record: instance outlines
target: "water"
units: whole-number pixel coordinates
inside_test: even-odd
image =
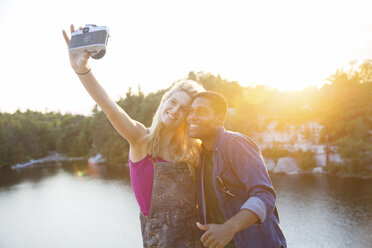
[[[288,247],[322,247],[326,248],[341,247],[372,247],[372,180],[367,180],[352,178],[342,178],[334,176],[320,175],[307,175],[297,176],[271,175],[272,180],[277,192],[277,204],[282,227],[287,239]]]
[[[77,164],[54,168],[38,168],[28,169],[18,172],[0,170],[0,248],[55,247],[87,247],[91,248],[106,247],[142,247],[139,219],[139,209],[131,189],[128,178],[127,171],[106,171],[102,169],[89,169],[85,165]],[[280,216],[281,225],[287,239],[288,247],[325,247],[329,248],[338,247],[371,247],[372,241],[372,180],[341,178],[323,175],[286,176],[282,175],[270,175],[277,193],[277,204]]]

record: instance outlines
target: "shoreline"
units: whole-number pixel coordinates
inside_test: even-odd
[[[61,166],[63,162],[80,161],[85,160],[89,160],[89,156],[77,157],[69,157],[63,154],[55,152],[51,152],[48,156],[42,158],[36,159],[30,159],[29,161],[21,163],[14,165],[4,166],[6,165],[0,165],[0,169],[5,169],[16,170],[35,168],[40,167],[44,164],[53,164]],[[286,172],[273,172],[272,170],[268,170],[269,174],[282,175],[290,176],[297,175],[313,175],[322,174],[340,177],[345,178],[372,179],[372,172],[360,173],[352,173],[338,172],[334,173],[326,171],[323,167],[319,167],[323,170],[319,172],[306,171]],[[105,164],[101,164],[111,169],[113,166],[109,166]],[[114,166],[116,168],[123,167],[122,165],[120,166]],[[52,165],[48,165],[48,167]]]
[[[333,173],[325,171],[321,172],[317,172],[315,173],[307,171],[303,172],[293,173],[285,173],[283,172],[279,173],[275,173],[271,171],[269,171],[269,175],[283,175],[287,176],[308,175],[326,175],[338,177],[343,178],[347,178],[366,179],[372,179],[372,175],[361,175],[361,173],[355,174],[350,174],[338,172],[339,173]]]

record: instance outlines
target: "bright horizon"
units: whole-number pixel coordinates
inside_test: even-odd
[[[2,27],[0,45],[3,49],[0,64],[0,112],[12,112],[16,110],[57,111],[84,114],[89,114],[95,103],[89,96],[70,67],[68,58],[67,49],[61,34],[62,29],[69,30],[70,22],[79,27],[89,23],[108,26],[111,35],[105,57],[96,61],[91,59],[90,64],[97,79],[115,101],[124,96],[130,86],[135,93],[139,84],[145,93],[154,92],[168,87],[176,80],[186,77],[190,71],[211,73],[224,79],[236,81],[243,86],[265,85],[282,90],[299,90],[309,87],[321,87],[336,70],[343,68],[347,70],[350,62],[355,62],[354,68],[366,59],[372,57],[372,17],[369,12],[372,6],[371,1],[315,1],[303,3],[299,1],[262,1],[258,2],[232,1],[226,4],[222,1],[134,1],[71,1],[56,2],[44,0],[29,1],[25,0],[2,0],[0,4],[0,23]]]

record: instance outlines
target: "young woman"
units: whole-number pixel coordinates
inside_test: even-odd
[[[186,118],[194,95],[201,91],[204,91],[202,87],[193,81],[187,80],[176,83],[169,91],[165,93],[155,114],[151,127],[147,128],[142,124],[134,120],[110,98],[95,78],[88,65],[89,53],[85,52],[80,54],[69,53],[71,66],[88,92],[104,112],[119,134],[127,140],[130,146],[129,155],[130,174],[133,189],[141,211],[140,217],[144,247],[202,247],[200,240],[200,234],[196,226],[196,201],[194,179],[195,172],[199,159],[198,142],[188,137]],[[63,36],[68,46],[71,40],[63,29]],[[70,31],[74,33],[74,26],[71,24]]]

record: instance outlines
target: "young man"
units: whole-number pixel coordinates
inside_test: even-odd
[[[214,92],[202,92],[195,97],[191,107],[191,111],[188,117],[189,127],[189,136],[201,139],[203,147],[200,166],[198,170],[197,189],[198,206],[200,219],[203,224],[197,223],[198,228],[205,232],[200,239],[206,247],[220,248],[225,247],[234,247],[241,248],[245,247],[274,248],[286,247],[286,241],[279,224],[279,220],[275,204],[275,193],[260,152],[256,144],[249,138],[239,133],[226,131],[223,127],[227,112],[227,102],[221,94]]]

